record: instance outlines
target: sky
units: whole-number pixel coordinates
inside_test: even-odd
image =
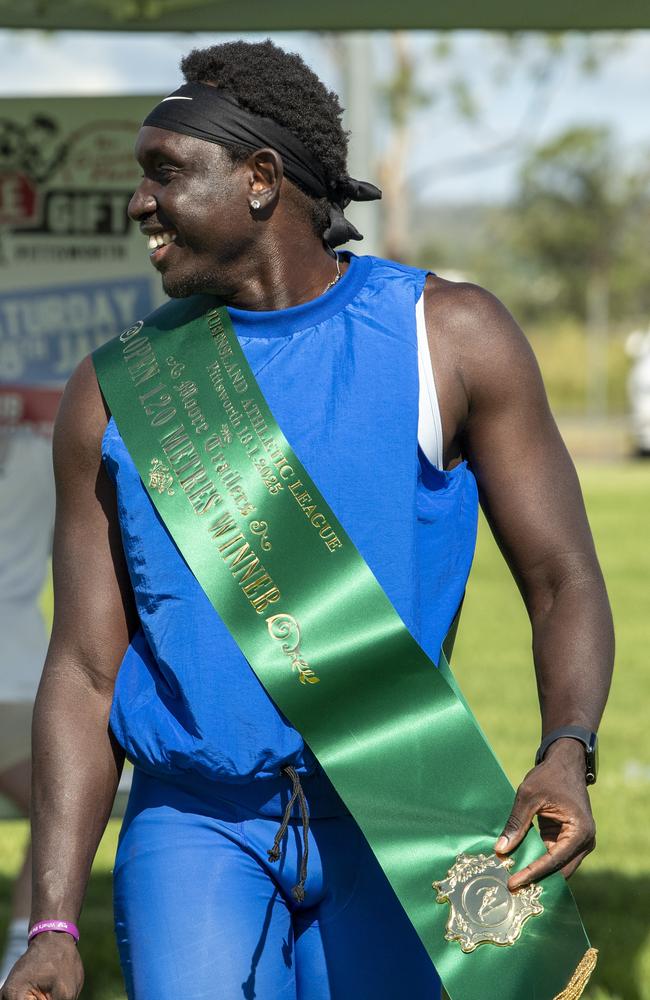
[[[524,35],[516,52],[509,52],[500,37],[485,32],[465,31],[444,35],[428,32],[404,32],[402,38],[414,58],[425,104],[413,117],[407,173],[411,188],[420,202],[506,201],[515,193],[519,167],[527,150],[575,124],[599,124],[611,128],[622,157],[629,164],[650,153],[650,30],[588,36],[571,32],[565,39],[563,53],[549,61],[543,37],[532,33]],[[240,37],[257,40],[267,35],[57,32],[0,31],[0,97],[35,95],[168,93],[180,84],[179,58],[190,49]],[[344,105],[361,100],[358,89],[347,95],[337,49],[331,37],[307,32],[280,32],[270,35],[277,44],[300,53],[326,84],[341,93]],[[376,158],[388,141],[388,128],[379,111],[372,115],[372,129],[366,145],[353,136],[353,150],[368,180],[376,173]],[[372,36],[356,34],[355,45],[367,43],[374,84],[379,88],[393,65],[391,35],[380,31]],[[473,122],[459,117],[452,99],[460,79],[469,90],[480,111]],[[589,74],[580,68],[586,47],[598,53],[598,70]],[[450,51],[441,52],[441,38]]]

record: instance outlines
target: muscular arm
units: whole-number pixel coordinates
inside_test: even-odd
[[[551,414],[536,361],[526,339],[508,311],[492,295],[477,287],[439,282],[427,290],[427,318],[434,355],[444,343],[454,358],[446,376],[446,405],[450,438],[468,459],[477,478],[483,510],[521,592],[532,624],[533,650],[542,721],[542,734],[572,722],[596,731],[607,699],[613,660],[613,632],[610,610],[575,470]],[[562,739],[551,745],[543,763],[528,774],[519,790],[515,807],[503,833],[509,840],[499,848],[509,852],[521,841],[535,814],[540,815],[540,830],[550,853],[510,880],[512,889],[558,869],[569,875],[594,844],[594,830],[584,780],[584,749],[576,740]]]
[[[81,908],[92,860],[109,816],[124,759],[109,735],[108,720],[115,676],[137,619],[120,542],[113,489],[101,463],[100,445],[107,418],[91,365],[87,358],[73,375],[64,395],[54,434],[54,459],[57,494],[57,508],[53,556],[55,607],[53,632],[35,707],[33,731],[33,784],[32,819],[34,866],[32,922],[53,917],[76,922]],[[52,963],[60,969],[75,961],[73,939],[63,934],[45,934],[35,938],[24,961]],[[76,995],[71,982],[61,995]]]

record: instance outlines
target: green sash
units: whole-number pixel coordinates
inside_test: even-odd
[[[362,830],[439,973],[452,1000],[548,1000],[579,996],[595,961],[570,892],[560,874],[543,881],[542,913],[527,920],[516,943],[506,948],[487,942],[465,954],[458,940],[445,940],[450,905],[439,902],[431,882],[445,880],[458,855],[490,855],[513,802],[513,791],[456,686],[443,655],[437,670],[410,633],[279,429],[241,349],[226,310],[206,296],[169,303],[95,352],[94,361],[101,389],[153,503],[187,563],[275,703],[307,741]],[[516,854],[520,866],[544,852],[539,836],[532,830]]]

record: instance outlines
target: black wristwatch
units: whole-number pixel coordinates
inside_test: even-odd
[[[569,725],[552,731],[542,741],[537,751],[535,759],[535,765],[541,764],[546,752],[552,743],[561,738],[571,738],[583,743],[585,750],[585,777],[587,785],[594,784],[597,776],[598,765],[597,734],[585,728],[574,725]]]

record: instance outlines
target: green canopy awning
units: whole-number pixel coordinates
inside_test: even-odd
[[[564,0],[546,0],[534,4],[513,0],[458,0],[443,2],[432,0],[403,0],[397,5],[394,0],[328,0],[321,2],[305,0],[173,0],[0,0],[0,27],[54,29],[197,31],[275,31],[291,29],[334,30],[411,28],[416,29],[486,28],[493,29],[617,29],[650,27],[650,3],[646,0],[593,0],[571,4]]]

